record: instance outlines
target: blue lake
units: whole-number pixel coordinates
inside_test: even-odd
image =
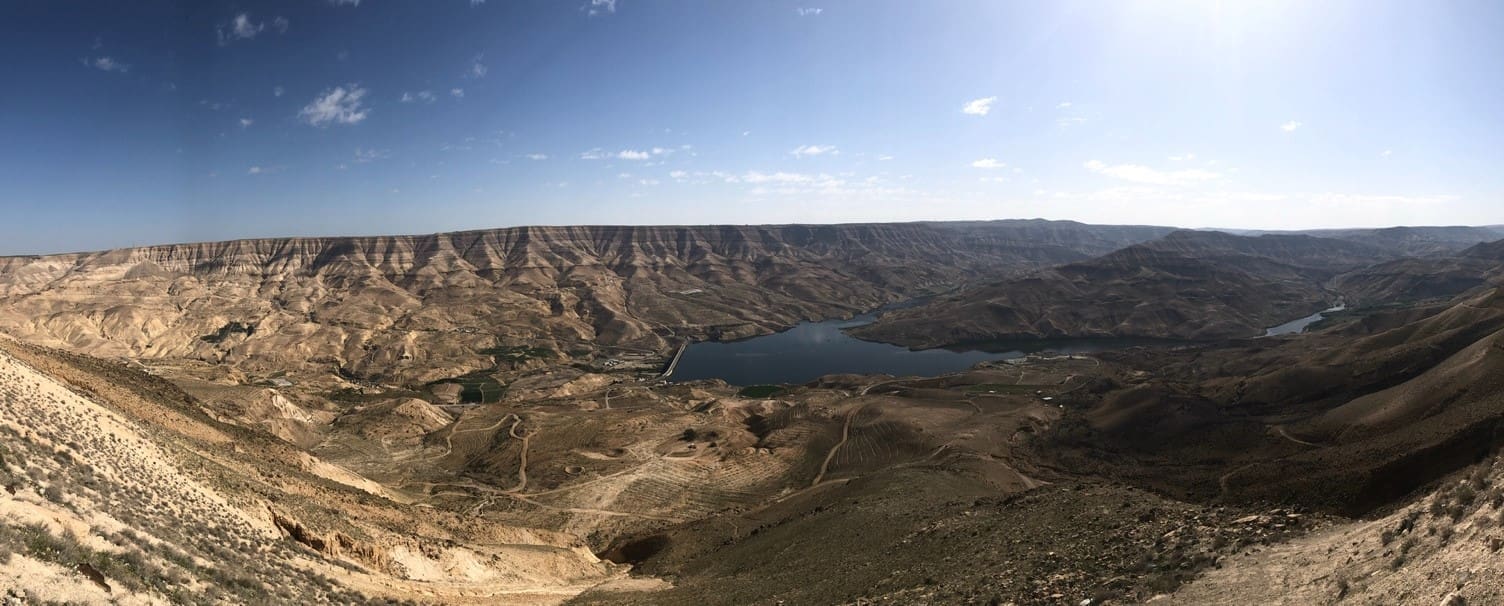
[[[967,369],[980,362],[1021,357],[1033,352],[1085,353],[1151,343],[1141,339],[1092,339],[1015,341],[981,344],[962,349],[911,350],[897,345],[865,341],[851,337],[841,330],[871,322],[875,316],[868,314],[851,319],[803,323],[779,333],[730,342],[701,342],[690,344],[670,379],[680,381],[719,378],[733,385],[802,384],[828,374],[888,374],[898,376],[935,376]]]

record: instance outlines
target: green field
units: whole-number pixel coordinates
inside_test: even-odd
[[[491,403],[498,402],[507,387],[486,373],[473,373],[468,375],[436,381],[428,384],[429,388],[440,384],[453,383],[461,385],[460,401],[464,403]]]
[[[769,398],[784,393],[784,388],[776,385],[755,385],[742,388],[738,393],[739,397],[752,398]]]

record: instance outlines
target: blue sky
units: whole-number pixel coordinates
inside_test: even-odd
[[[11,0],[0,3],[0,73],[8,84],[0,99],[0,254],[92,250],[127,245],[267,236],[414,233],[532,224],[671,224],[879,221],[1040,217],[1095,222],[1262,228],[1504,223],[1504,2],[1414,1],[1149,0],[1116,2],[503,0],[351,0],[127,2]]]

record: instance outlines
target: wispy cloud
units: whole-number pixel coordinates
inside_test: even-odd
[[[837,147],[833,145],[801,145],[790,152],[793,156],[801,158],[808,156],[833,155],[839,155],[839,151]]]
[[[253,21],[248,13],[239,13],[233,17],[230,22],[216,29],[216,37],[220,46],[224,46],[236,40],[246,40],[253,39],[269,27],[265,21]],[[277,15],[271,22],[271,28],[279,33],[285,33],[291,23],[285,18]]]
[[[266,174],[273,171],[270,169],[265,167],[252,165],[248,168],[247,173],[249,175],[257,175]]]
[[[404,91],[399,99],[400,103],[411,103],[418,102],[431,103],[435,101],[437,97],[433,92],[427,90],[423,90],[415,93]]]
[[[273,93],[274,97],[282,97],[285,93],[285,88],[279,85],[273,87]]]
[[[758,171],[750,171],[738,176],[733,175],[726,181],[731,182],[740,182],[756,184],[773,183],[789,184],[796,183],[809,183],[814,181],[818,178],[812,175],[780,171],[771,173],[765,173]]]
[[[1062,101],[1056,105],[1056,109],[1067,109],[1073,106],[1073,103],[1069,101]]]
[[[1169,186],[1185,186],[1221,178],[1218,173],[1196,169],[1169,171],[1163,171],[1140,165],[1127,164],[1109,165],[1098,160],[1091,160],[1083,164],[1086,168],[1096,173],[1130,182]]]
[[[657,156],[671,154],[673,150],[661,147],[655,147],[644,150],[626,149],[615,152],[609,152],[599,148],[595,148],[582,153],[579,157],[586,160],[615,159],[635,161],[645,161]]]
[[[1167,157],[1171,161],[1191,161],[1196,159],[1196,154],[1192,153],[1186,153],[1186,154]]]
[[[524,156],[529,159],[537,161],[546,160],[550,157],[546,154],[540,153],[531,153]]]
[[[370,149],[357,147],[354,152],[355,163],[367,163],[388,158],[391,154],[390,150],[380,149]]]
[[[823,8],[796,8],[795,10],[796,14],[802,17],[807,16],[817,16],[823,13]]]
[[[988,115],[992,109],[992,105],[997,101],[997,96],[980,98],[969,101],[963,105],[962,111],[964,114],[982,116]]]
[[[478,54],[472,59],[470,67],[466,74],[467,78],[479,79],[485,77],[488,71],[488,67],[482,62],[483,54]]]
[[[466,95],[464,89],[460,88],[453,88],[449,90],[451,96],[457,98],[462,98]]]
[[[996,159],[988,157],[977,160],[970,163],[971,167],[975,168],[992,170],[1005,168],[1008,165]]]
[[[241,128],[243,129],[247,128],[253,124],[255,120],[248,118],[240,118],[238,122]]]
[[[589,0],[584,8],[588,16],[597,16],[614,13],[616,9],[617,0]]]
[[[103,56],[95,58],[86,58],[82,60],[83,64],[93,68],[108,72],[127,73],[131,67],[130,65],[121,63],[117,60],[108,56]]]
[[[471,8],[475,8],[485,4],[486,0],[469,0],[469,4]]]
[[[339,86],[327,90],[303,108],[299,114],[300,119],[313,126],[322,127],[332,124],[354,125],[362,121],[368,116],[370,110],[364,106],[362,101],[368,91],[356,84],[350,84],[346,86]]]
[[[1287,122],[1280,125],[1280,129],[1284,132],[1288,133],[1293,132],[1298,129],[1304,124],[1300,122],[1292,120]]]
[[[333,6],[346,6],[357,7],[361,4],[361,0],[328,0],[328,3]]]

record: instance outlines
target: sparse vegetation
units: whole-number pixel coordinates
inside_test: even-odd
[[[555,357],[555,352],[548,348],[524,346],[510,346],[499,345],[483,349],[477,353],[494,357],[498,364],[503,362],[516,363],[536,359],[548,360]]]

